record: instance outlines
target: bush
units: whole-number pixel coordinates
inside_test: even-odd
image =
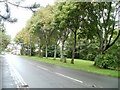
[[[101,55],[97,55],[95,58],[95,65],[101,68],[107,68],[114,69],[118,69],[120,67],[118,65],[120,62],[116,56],[108,54],[99,54]]]
[[[95,55],[93,54],[88,54],[87,56],[87,60],[89,60],[94,61]]]

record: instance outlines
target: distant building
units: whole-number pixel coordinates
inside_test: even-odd
[[[12,43],[7,46],[7,50],[9,50],[11,54],[20,55],[21,46],[14,43]]]

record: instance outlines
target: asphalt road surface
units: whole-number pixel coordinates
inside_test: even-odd
[[[12,88],[21,87],[38,88],[118,88],[118,78],[116,78],[100,75],[91,73],[78,70],[74,69],[67,68],[51,64],[49,64],[26,58],[18,56],[12,55],[5,55],[1,57],[0,58],[0,69],[2,73],[0,73],[1,75],[1,79],[0,83],[2,88]]]

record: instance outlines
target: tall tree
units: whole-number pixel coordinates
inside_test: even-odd
[[[83,20],[87,22],[84,22],[84,27],[86,28],[86,32],[90,33],[91,34],[90,32],[93,32],[94,35],[91,36],[93,36],[96,35],[99,41],[99,53],[102,54],[115,43],[118,39],[120,35],[120,30],[117,29],[118,30],[117,35],[118,36],[114,37],[115,29],[117,24],[116,17],[118,13],[118,3],[116,2],[104,2],[100,3],[91,3],[88,9],[88,15],[86,19]],[[90,27],[85,27],[88,26]]]
[[[23,2],[25,0],[12,1],[6,0],[2,0],[1,2],[0,0],[0,4],[3,6],[0,6],[5,8],[4,11],[2,10],[0,10],[0,21],[1,19],[4,20],[5,20],[12,23],[17,21],[17,19],[15,18],[11,18],[11,12],[10,5],[17,7],[28,9],[32,11],[33,12],[37,11],[35,9],[40,7],[40,5],[36,3],[35,3],[30,6],[24,6],[20,5],[22,1]],[[1,11],[6,13],[2,14],[1,12]]]
[[[53,24],[55,29],[59,31],[60,38],[61,44],[61,57],[60,61],[63,62],[61,61],[66,62],[63,60],[65,60],[64,56],[65,52],[64,54],[65,43],[66,39],[67,39],[70,32],[69,28],[67,28],[68,23],[67,25],[68,21],[67,23],[65,19],[66,19],[65,13],[64,15],[65,11],[64,8],[63,8],[65,4],[65,2],[61,2],[63,3],[57,3],[56,10],[54,16]]]
[[[85,19],[84,9],[87,4],[86,3],[72,2],[62,2],[64,3],[59,3],[58,6],[58,13],[55,15],[58,16],[59,19],[56,20],[59,20],[60,25],[59,26],[65,29],[62,30],[66,31],[67,31],[67,30],[71,32],[71,36],[73,34],[74,39],[72,53],[72,57],[71,64],[75,64],[74,63],[75,50],[77,41],[76,42],[78,35],[77,37],[78,33],[79,32],[82,30],[81,24],[82,26],[83,22],[82,24],[84,17]]]
[[[5,33],[5,31],[4,24],[0,24],[0,53],[6,49],[8,44],[10,43],[10,38],[11,40],[10,36]]]

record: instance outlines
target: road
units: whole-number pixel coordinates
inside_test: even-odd
[[[2,88],[12,88],[21,87],[38,88],[118,88],[118,79],[116,78],[100,75],[91,73],[78,70],[74,69],[67,68],[51,64],[45,63],[30,59],[18,56],[12,55],[5,55],[1,57],[0,58],[0,62],[2,73],[2,81],[1,79],[2,84]]]

